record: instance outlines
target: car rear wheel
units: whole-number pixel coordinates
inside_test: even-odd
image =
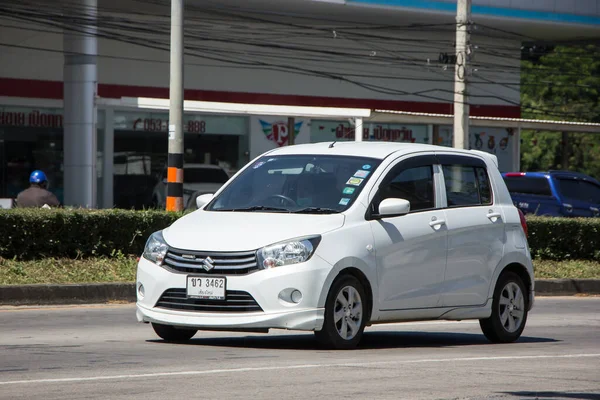
[[[324,323],[322,330],[314,332],[317,340],[328,347],[336,349],[351,349],[356,347],[361,340],[366,322],[365,318],[366,312],[366,298],[364,289],[361,283],[354,276],[346,275],[337,279],[332,286],[329,293],[326,301]]]
[[[506,343],[515,341],[520,337],[525,327],[528,313],[527,308],[526,290],[522,280],[519,276],[511,272],[505,272],[499,278],[495,288],[492,305],[492,313],[490,317],[485,319],[480,319],[480,326],[484,334],[491,342],[498,343]]]
[[[194,329],[176,328],[174,326],[152,323],[152,326],[155,332],[158,336],[166,341],[175,342],[179,342],[186,341],[192,338],[198,331]]]

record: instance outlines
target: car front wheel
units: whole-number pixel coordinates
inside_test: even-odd
[[[480,319],[480,325],[484,334],[491,342],[498,343],[506,343],[515,341],[520,337],[524,329],[528,315],[527,308],[526,291],[522,280],[517,274],[510,272],[505,272],[499,277],[494,293],[492,305],[492,313],[490,317],[485,319]]]
[[[179,342],[186,341],[192,338],[197,332],[197,330],[191,329],[185,329],[175,328],[174,326],[152,323],[152,326],[155,332],[158,336],[166,341],[175,342]]]
[[[366,314],[366,300],[364,288],[360,282],[353,276],[347,275],[339,278],[335,281],[331,288],[326,301],[324,323],[322,330],[314,332],[317,340],[326,346],[336,349],[351,349],[356,347],[361,340],[366,322],[365,318]]]

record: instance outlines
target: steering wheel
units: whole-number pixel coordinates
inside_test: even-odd
[[[287,196],[279,194],[274,194],[269,196],[264,200],[275,199],[276,199],[280,201],[280,205],[284,205],[284,201],[285,202],[295,207],[297,207],[298,206],[296,202],[291,198]]]

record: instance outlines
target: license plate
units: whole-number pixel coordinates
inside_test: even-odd
[[[226,278],[224,277],[187,276],[187,297],[194,298],[214,300],[225,300],[226,296]]]

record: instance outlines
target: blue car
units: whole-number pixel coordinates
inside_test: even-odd
[[[545,216],[568,217],[600,217],[600,182],[591,177],[584,174],[568,171],[550,171],[546,172],[512,172],[502,174],[512,198],[514,204],[525,214],[531,214]]]

